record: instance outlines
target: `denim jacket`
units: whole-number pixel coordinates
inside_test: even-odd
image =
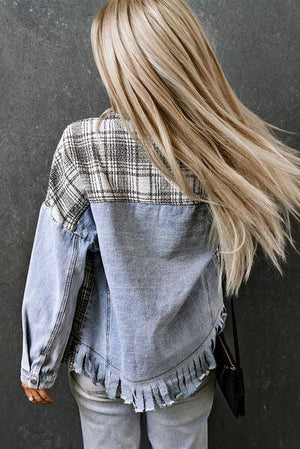
[[[24,292],[22,311],[23,344],[21,366],[21,381],[33,388],[52,388],[61,363],[66,363],[69,371],[83,372],[94,384],[104,386],[110,398],[122,398],[125,403],[132,404],[136,413],[171,405],[178,399],[192,394],[216,365],[214,350],[216,334],[223,330],[227,314],[222,294],[218,247],[210,248],[207,241],[212,219],[207,204],[195,201],[188,197],[174,184],[166,179],[147,157],[141,146],[127,132],[120,116],[110,109],[105,112],[100,129],[96,131],[97,117],[85,118],[69,124],[64,130],[53,156],[46,196],[40,207]],[[198,179],[186,169],[185,176],[196,193],[203,193]]]

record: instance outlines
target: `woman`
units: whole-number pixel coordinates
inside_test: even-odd
[[[146,412],[148,437],[153,448],[207,448],[207,420],[211,410],[216,385],[214,347],[217,333],[224,329],[227,314],[223,299],[222,282],[224,278],[226,295],[237,295],[242,281],[248,279],[258,243],[281,274],[279,258],[285,260],[286,238],[292,243],[289,214],[299,220],[299,157],[296,151],[279,141],[272,132],[276,127],[263,121],[240,102],[230,87],[198,20],[183,0],[111,0],[98,10],[92,22],[91,37],[94,57],[112,106],[100,116],[78,120],[65,128],[53,157],[46,197],[40,210],[25,289],[22,309],[23,339],[21,382],[29,399],[38,404],[53,403],[47,391],[54,384],[61,361],[67,363],[71,390],[79,408],[85,448],[138,448],[140,439],[140,417]]]

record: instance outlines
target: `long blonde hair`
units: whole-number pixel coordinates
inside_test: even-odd
[[[150,159],[165,176],[191,198],[208,202],[212,214],[211,243],[218,241],[222,276],[226,278],[226,295],[237,295],[243,279],[248,280],[258,242],[282,276],[278,258],[286,261],[285,250],[286,238],[296,250],[291,236],[290,213],[299,221],[300,191],[300,159],[297,150],[284,144],[272,133],[272,129],[281,129],[261,119],[240,102],[227,81],[211,45],[197,18],[184,0],[109,0],[94,16],[91,29],[91,43],[96,64],[109,96],[113,112],[119,113],[131,134],[132,124]],[[182,161],[201,181],[206,196],[200,196],[191,190],[177,161]],[[163,162],[157,150],[165,157],[167,164]]]

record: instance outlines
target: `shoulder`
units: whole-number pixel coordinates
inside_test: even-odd
[[[86,118],[82,118],[72,122],[67,125],[63,133],[69,136],[74,140],[78,141],[83,140],[81,141],[86,141],[86,139],[92,139],[96,131],[96,127],[97,117],[90,117]]]
[[[121,117],[110,109],[107,109],[98,116],[82,118],[72,122],[67,125],[64,130],[62,139],[65,150],[73,160],[82,165],[87,161],[93,160],[98,153],[99,157],[103,152],[107,158],[107,147],[105,152],[104,149],[104,143],[111,142],[120,141],[123,135],[127,136],[127,132]]]
[[[57,155],[61,159],[68,160],[81,170],[85,166],[90,165],[92,161],[101,157],[106,157],[107,155],[104,150],[104,142],[110,141],[114,142],[117,134],[120,137],[123,128],[123,123],[119,115],[114,113],[110,108],[102,112],[99,116],[86,117],[76,120],[67,124],[63,130],[61,138],[56,151]]]
[[[98,116],[82,118],[68,124],[66,128],[67,134],[71,135],[73,139],[79,141],[83,141],[87,142],[90,140],[92,140],[102,131],[112,130],[114,125],[118,126],[122,125],[122,121],[119,115],[115,113],[109,108],[101,113],[102,114]]]

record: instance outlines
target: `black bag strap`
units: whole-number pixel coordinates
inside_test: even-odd
[[[232,325],[232,327],[234,340],[235,356],[237,366],[240,367],[240,357],[239,348],[238,337],[236,321],[235,313],[234,308],[234,301],[232,297],[229,299],[231,304]]]
[[[240,356],[238,338],[236,319],[234,308],[234,303],[233,296],[227,298],[230,302],[231,306],[232,325],[233,337],[234,341],[235,357],[236,364],[239,368],[240,366]],[[225,287],[224,289],[225,282],[224,277],[222,280],[223,296],[225,296]],[[219,257],[218,254],[217,252],[217,257]],[[219,251],[219,246],[218,249]]]

